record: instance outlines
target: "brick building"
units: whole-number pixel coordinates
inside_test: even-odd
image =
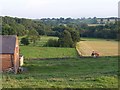
[[[19,52],[19,44],[18,37],[15,35],[0,35],[0,40],[2,40],[0,44],[0,47],[3,47],[1,48],[0,49],[0,59],[2,62],[2,71],[5,71],[11,68],[13,69],[16,74],[20,65]]]

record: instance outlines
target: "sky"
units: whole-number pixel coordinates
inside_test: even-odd
[[[35,19],[44,18],[57,18],[62,17],[66,18],[70,17],[72,18],[76,18],[87,17],[85,18],[92,17],[117,17],[118,15],[118,3],[120,0],[0,0],[0,16],[8,16],[24,18],[31,18]]]
[[[120,2],[119,0],[118,9],[119,7],[118,12],[118,18],[120,18]]]

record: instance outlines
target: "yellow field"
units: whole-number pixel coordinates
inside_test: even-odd
[[[100,56],[117,56],[118,54],[118,42],[116,41],[112,41],[100,40],[96,41],[98,40],[92,41],[93,40],[89,41],[81,41],[77,43],[77,49],[82,56],[90,56],[93,50],[99,53]]]

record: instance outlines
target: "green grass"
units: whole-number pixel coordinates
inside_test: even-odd
[[[45,36],[41,36],[41,38],[39,42],[38,40],[35,46],[33,46],[32,42],[30,45],[26,46],[20,46],[20,52],[26,59],[33,58],[57,58],[72,57],[78,57],[77,52],[75,49],[76,48],[66,48],[52,47],[43,47],[49,39],[58,39],[58,37]]]
[[[58,39],[58,37],[48,36],[42,36],[41,35],[40,40],[36,41],[36,45],[35,46],[43,47],[49,39]],[[34,46],[33,43],[30,43],[29,47],[30,46]]]
[[[110,57],[90,58],[78,58],[77,52],[76,52],[75,48],[66,48],[46,47],[42,47],[47,41],[47,40],[51,38],[54,39],[59,39],[56,37],[50,37],[42,36],[40,41],[34,46],[31,44],[28,46],[20,46],[20,51],[24,56],[26,60],[24,60],[24,67],[28,69],[28,71],[20,74],[14,75],[16,74],[3,74],[3,87],[8,88],[117,88],[118,84],[118,79],[117,75],[118,71],[118,58],[116,57]],[[39,58],[62,58],[64,57],[74,57],[74,59],[54,60],[28,60],[26,59]],[[82,38],[82,40],[86,40],[93,41],[104,40],[102,39],[98,39],[90,38],[92,39],[86,38]]]
[[[29,59],[30,58],[57,58],[72,57],[77,57],[77,50],[76,52],[75,48],[62,48],[48,47],[40,47],[26,46],[20,46],[20,50],[21,54],[23,54],[25,58]]]
[[[49,39],[58,39],[58,37],[46,36],[41,36],[41,38],[39,42],[38,41],[39,46],[44,46]]]
[[[28,69],[28,71],[21,74],[16,74],[18,75],[12,74],[4,74],[3,77],[3,87],[6,88],[117,88],[118,84],[117,74],[118,70],[118,62],[117,57],[103,57],[101,58],[78,58],[74,59],[58,60],[25,60],[25,64],[24,67]]]
[[[58,37],[48,36],[40,36],[40,40],[37,40],[35,44],[35,45],[31,42],[30,42],[29,46],[36,46],[43,47],[49,39],[58,39]],[[21,46],[20,40],[21,42],[22,37],[23,38],[27,36],[20,36],[18,37],[19,39],[19,43]]]

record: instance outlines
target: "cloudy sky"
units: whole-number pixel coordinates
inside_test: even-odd
[[[118,1],[120,0],[0,0],[0,15],[5,16],[21,17],[28,18],[50,18],[54,17],[55,18],[62,17],[66,18],[69,17],[73,18],[90,17],[109,17],[118,16]]]

